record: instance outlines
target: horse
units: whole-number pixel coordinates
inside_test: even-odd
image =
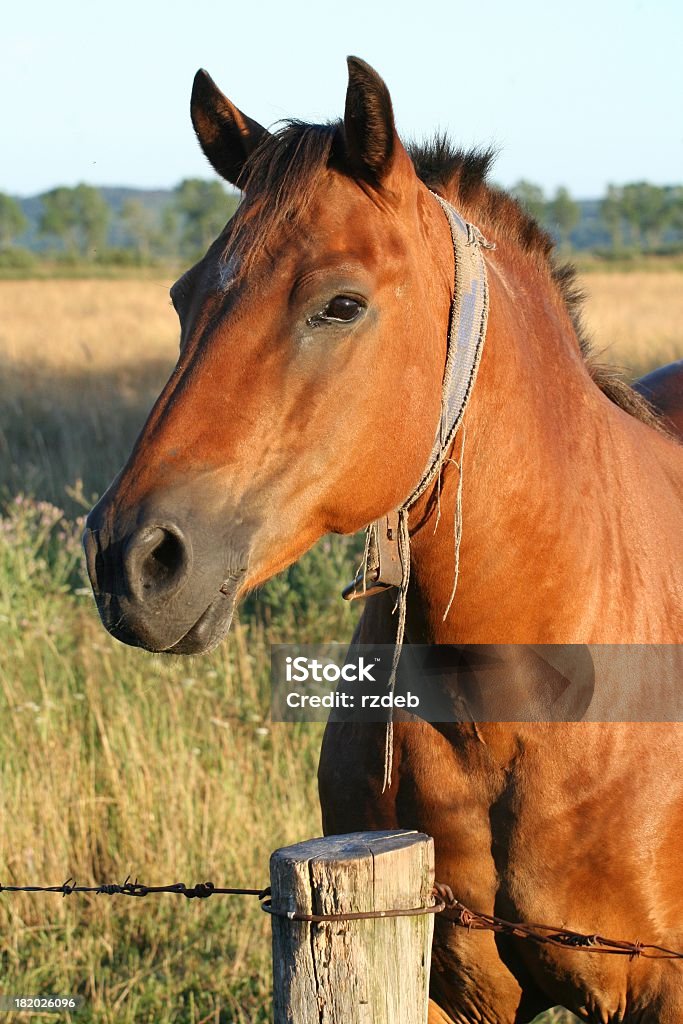
[[[659,413],[666,421],[672,433],[676,434],[679,438],[683,438],[683,359],[655,369],[634,383],[634,389],[646,399]]]
[[[195,76],[190,113],[201,148],[216,171],[243,191],[242,204],[204,256],[170,290],[181,324],[180,357],[123,469],[88,517],[83,543],[102,623],[121,642],[182,655],[210,650],[226,636],[237,600],[296,560],[326,533],[353,534],[403,505],[426,470],[442,414],[442,390],[457,269],[451,230],[439,196],[487,238],[481,249],[488,282],[488,328],[476,379],[460,426],[437,476],[408,510],[411,575],[405,596],[405,641],[443,645],[678,644],[683,628],[683,451],[641,396],[594,360],[572,271],[555,262],[549,237],[514,201],[487,182],[491,152],[458,150],[442,135],[424,145],[404,146],[396,130],[389,90],[375,70],[350,57],[344,119],[324,126],[291,121],[272,133],[239,110],[202,70]],[[683,781],[680,726],[665,722],[430,722],[395,717],[389,784],[385,784],[386,725],[334,720],[326,728],[318,770],[325,832],[412,827],[434,836],[437,877],[477,912],[679,948],[683,942]],[[546,1008],[562,1004],[589,1022],[683,1021],[683,974],[676,960],[610,956],[463,928],[441,913],[435,923],[429,1022],[527,1022]],[[395,589],[369,596],[354,641],[395,643]],[[459,496],[461,520],[457,593],[447,613],[454,575],[453,522]]]

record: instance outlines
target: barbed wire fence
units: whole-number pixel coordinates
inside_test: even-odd
[[[258,898],[261,910],[272,915],[313,924],[428,914],[444,914],[451,924],[471,930],[488,930],[522,940],[583,952],[626,956],[632,958],[683,960],[683,952],[652,943],[611,939],[595,933],[583,933],[552,925],[511,922],[499,917],[471,910],[457,899],[448,885],[435,882],[431,903],[416,908],[333,914],[306,914],[293,911],[282,911],[271,906],[271,888],[220,887],[209,881],[189,886],[181,882],[164,885],[148,885],[128,876],[123,883],[109,883],[98,885],[79,885],[70,877],[60,885],[0,885],[0,895],[7,893],[52,893],[67,897],[82,894],[139,898],[163,894],[182,896],[188,899],[207,899],[214,896],[248,896]]]

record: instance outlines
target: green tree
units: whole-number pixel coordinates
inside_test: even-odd
[[[121,220],[125,228],[130,244],[142,262],[148,262],[151,258],[154,251],[160,248],[160,235],[158,221],[150,209],[138,200],[128,198],[123,205],[121,213]]]
[[[667,196],[669,211],[668,224],[679,236],[683,231],[683,186],[674,186],[667,189]]]
[[[580,207],[572,198],[567,188],[562,186],[558,188],[553,198],[548,205],[548,219],[550,223],[557,231],[563,245],[568,245],[570,233],[580,220]]]
[[[42,210],[39,222],[39,231],[46,236],[52,236],[58,239],[68,251],[76,253],[77,249],[77,223],[72,195],[72,190],[65,187],[59,187],[45,194],[42,198]]]
[[[547,205],[543,189],[539,186],[522,178],[510,191],[511,193],[530,215],[541,224],[545,223],[547,211]]]
[[[177,259],[180,254],[180,223],[181,219],[173,199],[162,207],[159,246],[159,251],[161,256],[167,259]]]
[[[85,254],[95,255],[98,250],[102,250],[105,244],[111,213],[109,206],[98,189],[81,183],[74,189],[76,205],[79,214],[82,245],[81,251]]]
[[[615,250],[621,249],[623,242],[623,200],[622,191],[619,187],[609,184],[606,195],[600,203],[600,216],[611,237],[612,245]]]
[[[669,189],[645,183],[640,192],[641,228],[650,249],[661,245],[663,234],[670,222],[672,212],[669,199]]]
[[[220,182],[197,179],[186,179],[179,184],[174,191],[173,211],[177,216],[182,257],[194,259],[203,254],[212,242],[220,233],[237,206],[238,198],[233,195],[228,195]]]
[[[0,248],[9,248],[15,240],[28,226],[27,220],[18,202],[8,195],[0,192]]]
[[[39,227],[42,234],[56,237],[71,255],[77,254],[82,257],[93,256],[104,247],[110,215],[109,207],[98,189],[80,183],[76,188],[59,187],[45,194],[42,198],[42,210]]]
[[[622,208],[624,217],[631,227],[631,239],[643,248],[653,248],[660,244],[663,233],[671,217],[672,212],[667,193],[667,189],[644,182],[637,182],[624,186],[622,196]]]

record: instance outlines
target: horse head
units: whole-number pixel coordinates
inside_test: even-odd
[[[238,110],[202,70],[195,77],[190,113],[200,145],[216,171],[243,191],[240,207],[203,258],[175,283],[170,294],[181,324],[180,357],[134,447],[129,460],[89,516],[84,536],[89,572],[103,623],[117,639],[155,651],[194,653],[209,650],[226,635],[238,598],[292,563],[327,532],[351,534],[397,506],[409,494],[427,463],[438,420],[454,262],[446,221],[397,135],[389,92],[378,74],[361,60],[350,58],[344,120],[323,126],[289,122],[273,134]]]

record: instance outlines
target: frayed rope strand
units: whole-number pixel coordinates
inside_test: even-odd
[[[362,574],[363,594],[365,594],[367,587],[367,577],[370,546],[372,537],[373,524],[369,524],[366,528],[365,535],[364,549],[361,563],[356,574],[356,579],[361,572]]]
[[[466,428],[463,421],[460,455],[459,463],[456,463],[459,475],[454,516],[454,574],[452,590],[441,621],[445,621],[451,609],[456,593],[459,578],[460,556],[460,550],[462,535],[462,498],[464,457],[466,434]]]
[[[404,506],[398,512],[398,545],[402,576],[398,596],[393,611],[398,613],[397,631],[388,686],[389,693],[393,696],[395,689],[398,667],[404,639],[407,608],[407,600],[410,577],[410,542],[408,522],[409,511]],[[390,787],[393,767],[393,700],[389,708],[389,716],[386,729],[384,766],[383,793]]]

